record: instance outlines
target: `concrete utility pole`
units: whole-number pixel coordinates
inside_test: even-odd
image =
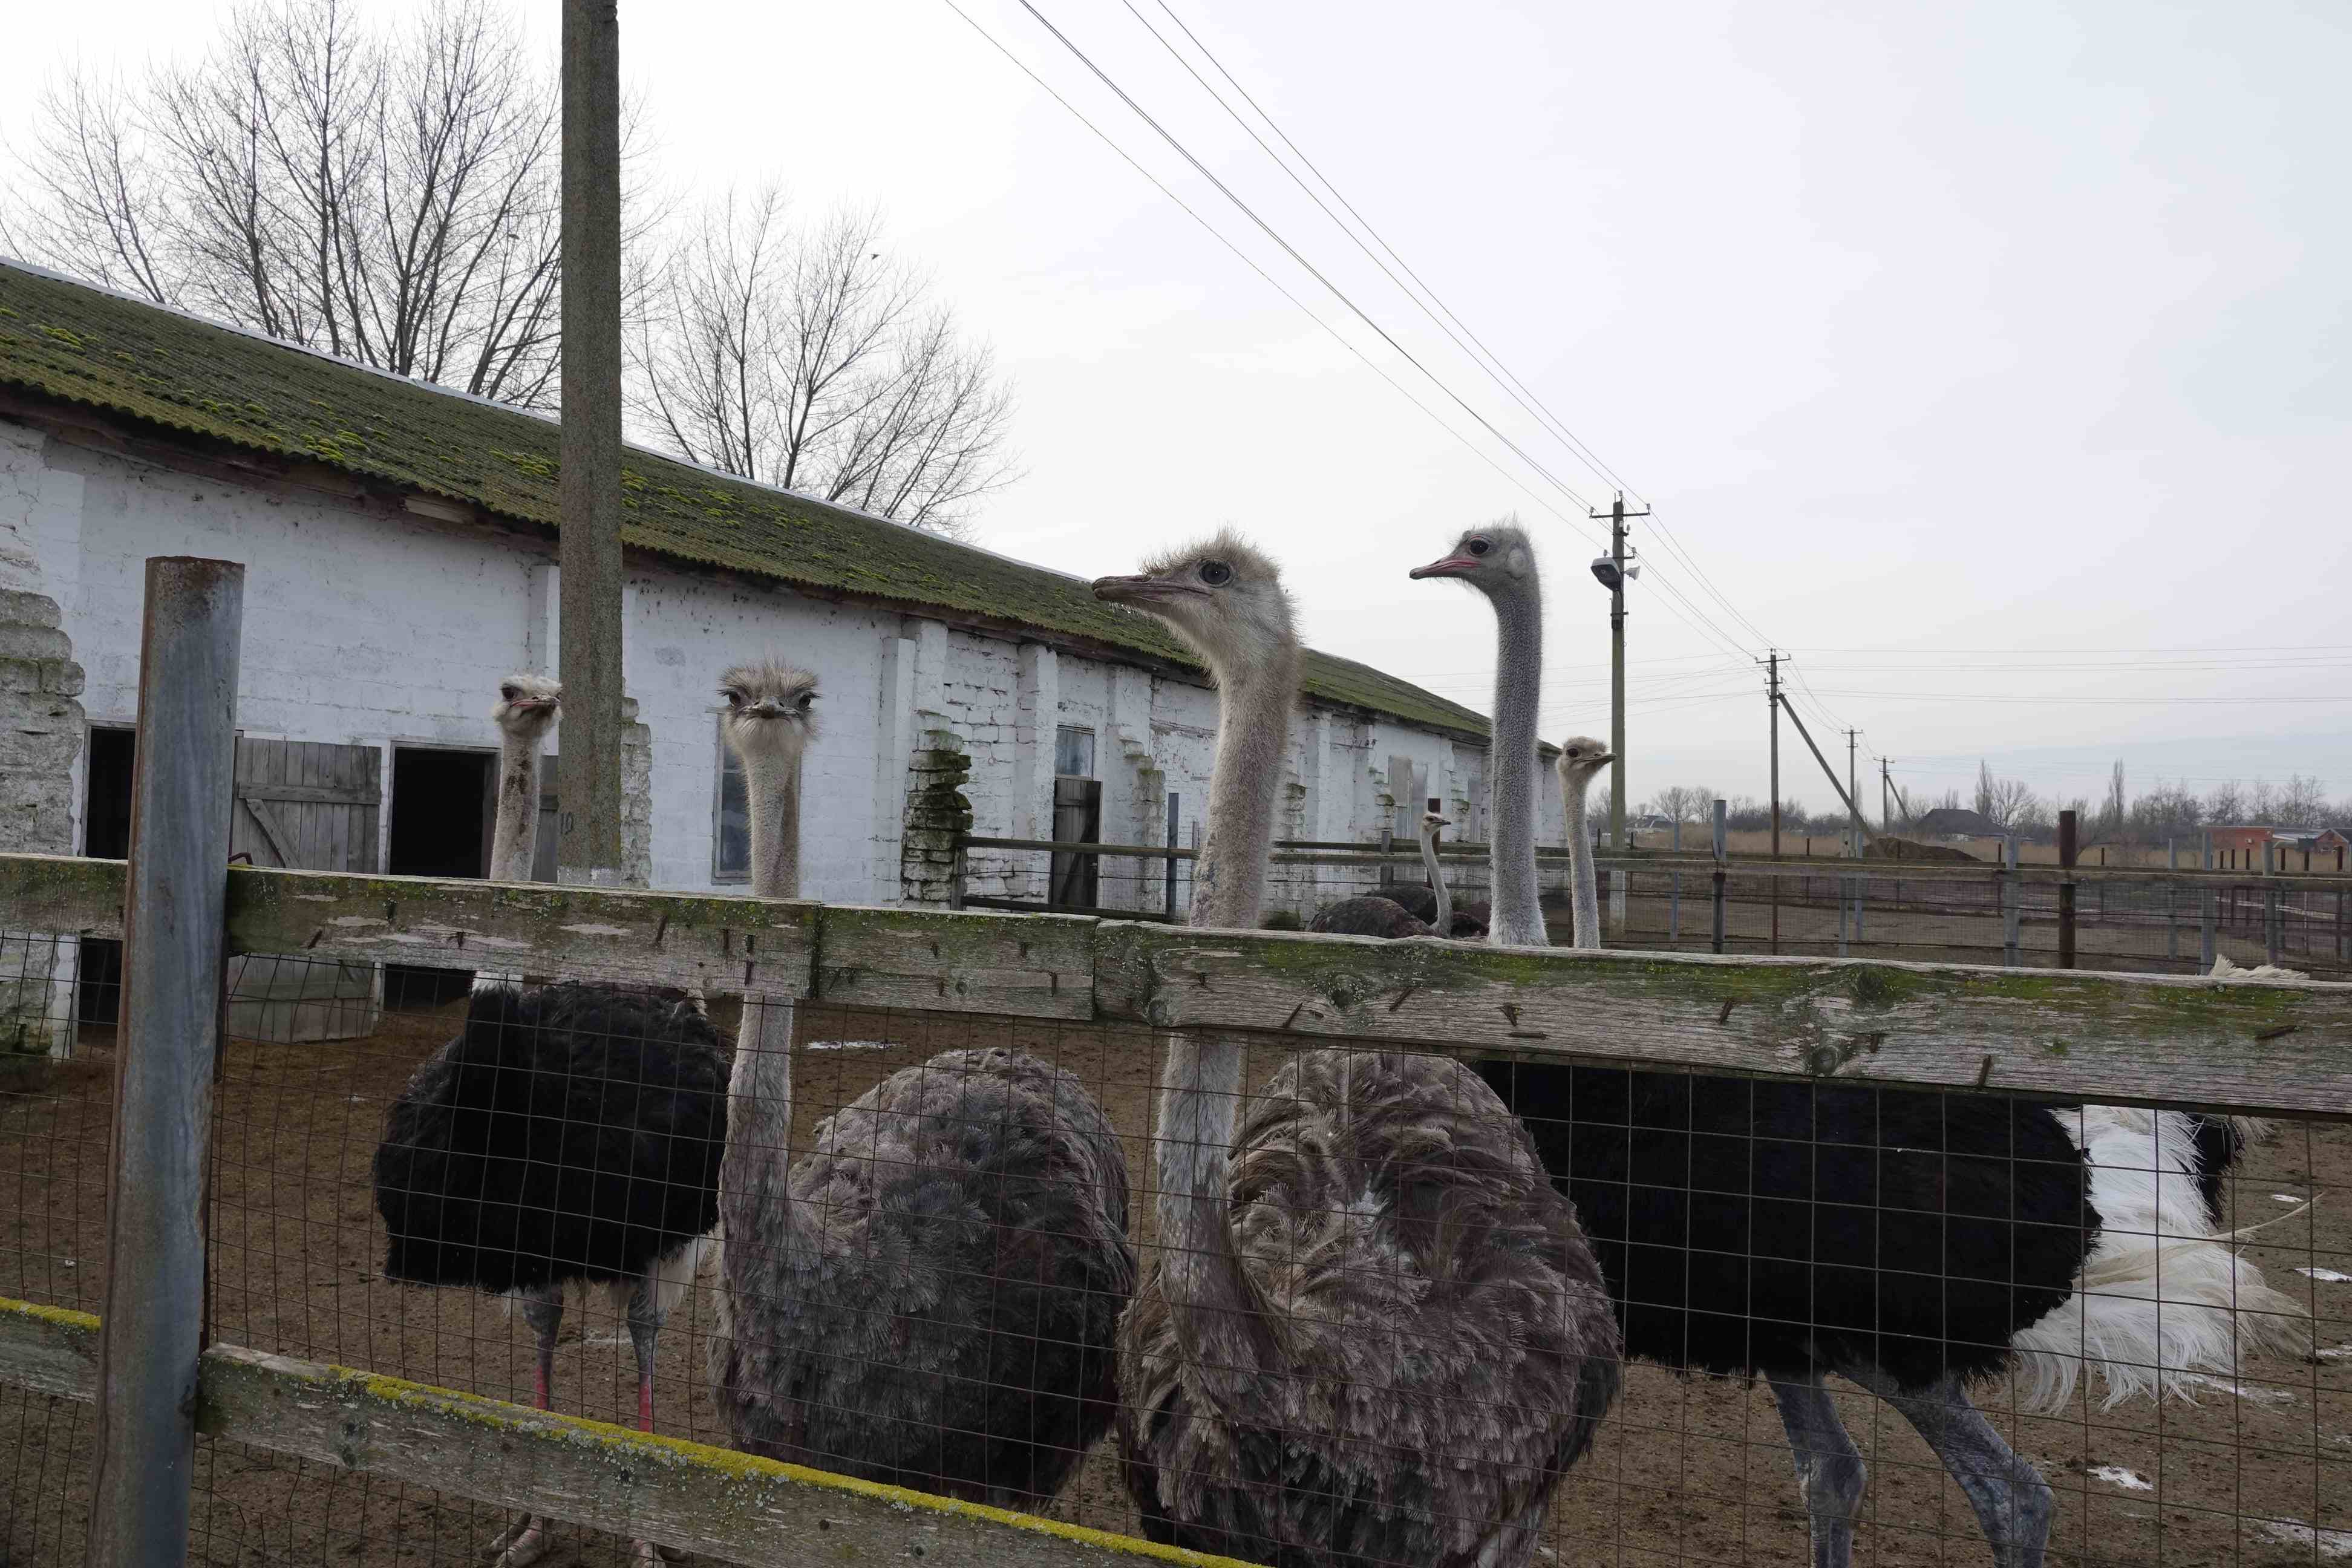
[[[1881,763],[1882,778],[1882,835],[1891,835],[1893,828],[1893,795],[1891,779],[1891,759],[1882,758]]]
[[[1609,513],[1590,510],[1591,518],[1608,517],[1611,522],[1611,554],[1605,560],[1593,563],[1595,575],[1611,593],[1612,650],[1611,751],[1616,761],[1612,770],[1610,831],[1610,847],[1622,852],[1626,843],[1624,821],[1627,792],[1624,679],[1625,640],[1625,582],[1640,569],[1626,564],[1636,552],[1626,549],[1627,518],[1649,516],[1649,510],[1628,513],[1622,490],[1616,494]]]
[[[1862,836],[1863,831],[1858,805],[1857,739],[1859,731],[1850,729],[1846,731],[1849,742],[1849,767],[1848,797],[1853,808],[1854,832],[1850,836],[1849,858],[1859,858],[1863,852]]]
[[[1769,779],[1771,835],[1771,855],[1777,860],[1780,852],[1781,811],[1779,766],[1778,721],[1780,705],[1779,665],[1782,657],[1771,649],[1768,658],[1768,710],[1770,730],[1770,775]],[[1779,950],[1780,879],[1776,872],[1771,878],[1770,950],[1776,955]]]
[[[619,58],[616,0],[563,0],[562,28],[562,274],[560,463],[560,671],[564,698],[559,767],[558,876],[562,882],[618,885],[623,877],[622,810],[623,663],[621,516],[621,399]]]

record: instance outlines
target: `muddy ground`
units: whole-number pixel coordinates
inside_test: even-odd
[[[2269,1278],[2317,1310],[2320,1358],[2254,1363],[2257,1380],[2201,1389],[2196,1404],[2078,1405],[2063,1418],[1997,1420],[2058,1489],[2053,1563],[2284,1565],[2352,1559],[2352,1131],[2291,1124],[2245,1163],[2231,1193],[2238,1224],[2278,1219],[2249,1246]],[[452,1034],[462,1002],[389,1016],[372,1038],[323,1045],[234,1044],[225,1063],[218,1103],[211,1332],[218,1340],[527,1402],[530,1390],[530,1336],[490,1299],[387,1283],[368,1174],[387,1106],[418,1062]],[[1549,1550],[1563,1562],[1802,1563],[1808,1555],[1785,1444],[1767,1390],[1635,1364],[1599,1447],[1568,1479],[1552,1514]],[[476,1563],[505,1516],[463,1500],[299,1463],[238,1444],[200,1442],[195,1559],[215,1564]],[[113,1047],[108,1031],[88,1028],[74,1063],[0,1077],[0,1295],[97,1310]],[[1127,1140],[1148,1242],[1148,1135],[1157,1047],[1142,1034],[1005,1021],[839,1015],[812,1009],[802,1015],[796,1135],[887,1073],[950,1047],[1011,1042],[1071,1068],[1096,1091]],[[80,1563],[93,1423],[89,1408],[0,1389],[0,1568]],[[1848,1422],[1874,1469],[1857,1564],[1984,1563],[1987,1551],[1962,1499],[1911,1430],[1860,1393],[1838,1385]],[[557,1366],[556,1407],[614,1421],[635,1418],[634,1366],[619,1323],[593,1310],[570,1316]],[[657,1359],[656,1424],[672,1435],[722,1441],[701,1375],[711,1298],[700,1288],[672,1319]],[[1126,1532],[1135,1521],[1106,1446],[1097,1450],[1052,1510],[1058,1517]],[[575,1530],[546,1562],[619,1566],[626,1553],[613,1537]],[[1262,1082],[1276,1059],[1270,1050],[1250,1064],[1247,1082]],[[1979,1403],[1997,1409],[2006,1391],[1986,1389]]]

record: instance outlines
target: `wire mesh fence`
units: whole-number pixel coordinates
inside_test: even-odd
[[[1607,944],[1649,951],[1779,953],[2184,974],[2210,973],[2217,957],[2248,968],[2268,963],[2326,979],[2352,979],[2352,879],[2162,874],[2123,868],[2075,868],[2071,913],[2056,870],[1832,860],[1723,863],[1719,889],[1713,863],[1603,855],[1595,859]],[[1006,839],[971,839],[964,858],[968,906],[1181,921],[1191,909],[1190,849],[1035,844]],[[1269,926],[1315,930],[1346,901],[1378,897],[1424,923],[1435,919],[1433,885],[1418,846],[1402,840],[1364,845],[1286,841],[1276,845],[1265,889]],[[1459,935],[1474,935],[1486,910],[1488,869],[1483,846],[1446,844],[1437,852]],[[1565,850],[1539,855],[1539,883],[1552,942],[1566,946],[1573,938],[1570,859]],[[1057,896],[1076,884],[1053,868],[1096,863],[1083,905]],[[1354,934],[1411,935],[1410,925],[1339,924]]]
[[[1453,1562],[1371,1528],[1383,1505],[1441,1534],[1513,1486],[1549,1501],[1516,1561],[1798,1562],[1847,1483],[1859,1561],[1983,1561],[1986,1449],[1966,1450],[1922,1393],[1955,1367],[1990,1431],[2051,1489],[2048,1550],[2062,1563],[2327,1563],[2352,1550],[2352,1128],[2316,1115],[2250,1127],[2192,1114],[2226,1097],[2189,1078],[2147,1084],[2163,1114],[1965,1090],[1790,1080],[1523,1051],[1439,1067],[1448,1037],[1180,1031],[952,997],[918,1008],[802,1002],[789,1011],[789,1074],[737,1072],[778,1054],[782,1011],[586,972],[593,1006],[522,1009],[475,993],[472,971],[370,972],[360,1003],[348,955],[233,963],[213,1121],[207,1330],[211,1342],[531,1405],[546,1336],[552,1410],[1019,1508],[1055,1521],[1297,1562]],[[45,1308],[100,1310],[113,1037],[58,979],[64,937],[0,937],[42,975],[36,1041],[0,1078],[0,1184],[17,1199],[0,1236],[0,1293]],[[478,1563],[531,1518],[439,1489],[217,1434],[199,1438],[192,1557],[202,1563]],[[1555,1243],[1519,1229],[1549,1190],[1567,1199],[1599,1265],[1599,1310],[1627,1336],[1621,1387],[1574,1463],[1509,1450],[1500,1435],[1558,1419],[1513,1390],[1511,1345],[1595,1302],[1567,1272],[1520,1279],[1517,1314],[1495,1307],[1512,1269]],[[1223,1213],[1266,1342],[1209,1343],[1139,1385],[1119,1310],[1197,1273],[1179,1238],[1202,1137],[1230,1115],[1234,1151]],[[7,1563],[81,1563],[93,1414],[84,1402],[0,1387]],[[1281,1553],[1233,1516],[1182,1516],[1183,1472],[1126,1463],[1213,1395],[1247,1440],[1187,1460],[1276,1475],[1307,1539]],[[715,1054],[734,1179],[773,1179],[713,1247],[722,1179],[697,1049]],[[552,1561],[629,1563],[625,1534],[548,1517],[537,1540]],[[1106,1129],[1086,1157],[1055,1155],[1038,1117]],[[548,1289],[594,1263],[615,1289],[565,1290],[551,1329]],[[2016,1524],[2032,1487],[2004,1471],[1995,1515]],[[478,1105],[436,1123],[398,1111],[438,1095]],[[2059,1395],[2036,1372],[2116,1361]],[[961,1331],[989,1347],[977,1360],[925,1362]],[[1036,1094],[1006,1091],[1008,1052],[1034,1064]],[[1465,1370],[1434,1391],[1425,1370],[1465,1344]],[[459,1157],[385,1172],[403,1143]],[[1185,989],[1225,986],[1229,972],[1177,968]],[[1248,1353],[1250,1375],[1217,1385],[1219,1356]],[[1353,1432],[1338,1460],[1318,1413]],[[2157,1372],[2168,1392],[2108,1397]],[[1297,1391],[1340,1388],[1336,1414]]]

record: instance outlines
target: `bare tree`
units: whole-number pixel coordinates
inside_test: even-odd
[[[1710,786],[1671,786],[1659,790],[1648,808],[1675,822],[1710,821],[1716,793]]]
[[[2266,780],[2256,782],[2250,805],[2252,820],[2272,826],[2299,830],[2325,826],[2327,805],[2324,786],[2320,779],[2294,773],[2283,784],[2273,784]]]
[[[204,59],[163,67],[132,87],[70,73],[46,93],[26,160],[31,195],[8,237],[33,258],[109,285],[394,372],[511,403],[548,407],[556,396],[561,237],[555,73],[523,49],[517,19],[495,0],[444,0],[396,28],[365,26],[350,0],[258,0],[230,15]]]
[[[2004,829],[2022,827],[2037,803],[2034,792],[2022,780],[1997,778],[1990,773],[1989,763],[1981,761],[1973,803],[1976,811]]]
[[[871,212],[841,212],[812,229],[793,226],[782,195],[772,185],[743,200],[731,194],[709,206],[646,279],[649,304],[631,339],[633,415],[652,437],[694,461],[936,531],[961,532],[974,503],[1013,479],[1006,444],[1012,401],[986,346],[963,340],[950,312],[928,302],[925,279],[884,254],[879,218]]]
[[[2204,805],[2204,814],[2207,823],[2216,826],[2245,824],[2249,819],[2245,792],[2237,781],[2232,780],[2214,786],[2207,795]]]

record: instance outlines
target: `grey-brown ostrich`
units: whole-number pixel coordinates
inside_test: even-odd
[[[1462,936],[1485,934],[1483,923],[1453,913],[1435,846],[1437,836],[1450,822],[1433,811],[1424,812],[1418,837],[1431,885],[1425,889],[1395,888],[1388,894],[1354,896],[1335,901],[1318,911],[1306,929],[1318,933],[1362,935],[1391,939],[1435,935]]]
[[[1550,1189],[1529,1141],[1474,1073],[1445,1058],[1318,1049],[1276,1071],[1234,1139],[1244,1055],[1236,1038],[1177,1034],[1167,1043],[1159,1119],[1158,1244],[1121,1330],[1119,1434],[1128,1485],[1152,1539],[1272,1564],[1517,1565],[1532,1558],[1555,1480],[1587,1447],[1619,1384],[1618,1332],[1572,1207]],[[1097,595],[1160,617],[1207,662],[1220,689],[1221,728],[1192,918],[1196,925],[1250,930],[1257,921],[1299,657],[1290,605],[1272,561],[1227,532],[1094,585]]]
[[[551,677],[520,671],[502,679],[490,716],[500,738],[492,842],[487,878],[495,881],[527,882],[532,880],[542,767],[542,746],[561,710],[561,683]],[[477,971],[473,991],[525,983],[521,972]]]
[[[1601,948],[1597,882],[1592,865],[1592,839],[1588,827],[1587,805],[1591,784],[1600,771],[1617,761],[1607,743],[1589,736],[1572,736],[1563,742],[1555,767],[1562,784],[1570,849],[1573,931],[1570,943],[1579,950]]]
[[[751,1001],[736,1056],[719,1196],[724,1242],[711,1372],[717,1401],[736,1446],[758,1455],[1004,1506],[1034,1506],[1051,1496],[1114,1415],[1114,1333],[1137,1277],[1126,1232],[1129,1184],[1122,1148],[1102,1110],[1073,1074],[1008,1048],[949,1051],[894,1074],[815,1128],[814,1152],[792,1164],[791,1005]],[[814,727],[814,677],[773,662],[731,669],[722,681],[727,742],[745,764],[754,892],[764,898],[797,896],[799,767]]]

